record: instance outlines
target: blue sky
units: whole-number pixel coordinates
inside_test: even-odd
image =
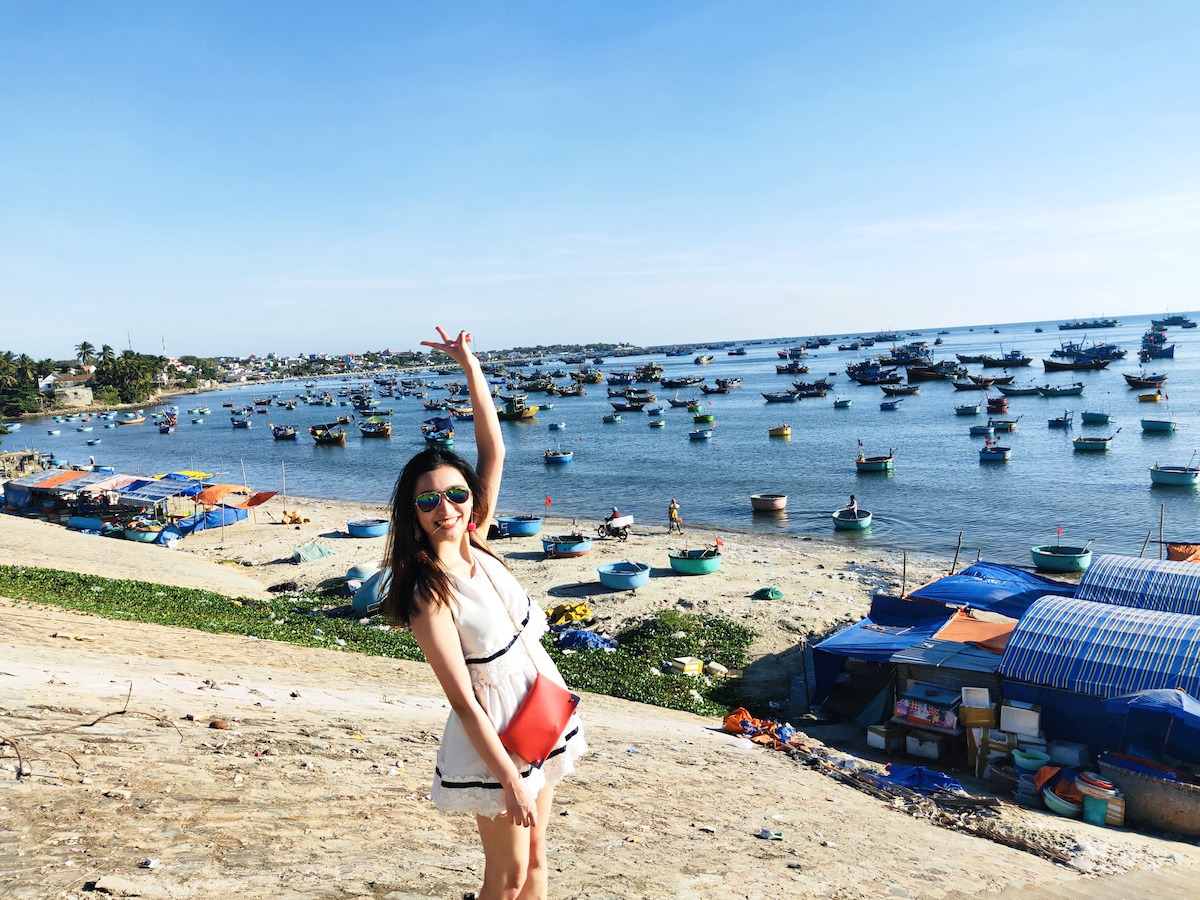
[[[708,3],[46,3],[0,1],[0,348],[63,359],[80,340],[170,354],[288,353],[413,347],[437,325],[471,328],[482,347],[601,340],[652,344],[1200,309],[1200,3]]]

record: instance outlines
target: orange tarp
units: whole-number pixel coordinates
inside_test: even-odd
[[[1167,543],[1168,553],[1168,560],[1195,562],[1200,562],[1200,545],[1183,543]]]
[[[213,505],[221,504],[229,507],[248,508],[260,505],[275,495],[275,491],[253,493],[252,495],[238,498],[229,498],[229,494],[247,495],[251,493],[248,488],[242,486],[226,484],[211,485],[196,495],[195,499],[198,504]]]
[[[31,490],[39,490],[46,489],[58,486],[91,473],[84,471],[71,470],[67,469],[39,483],[31,488]]]
[[[258,506],[275,496],[276,492],[271,491],[269,492],[258,492],[243,500],[232,501],[228,499],[223,501],[223,505],[230,507],[243,508],[249,508]]]
[[[962,643],[970,643],[990,652],[1002,653],[1015,626],[1015,621],[1003,622],[982,621],[959,610],[935,636],[937,639]]]

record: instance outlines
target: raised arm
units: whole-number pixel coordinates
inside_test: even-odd
[[[475,468],[486,490],[488,515],[495,516],[500,488],[505,451],[500,425],[487,382],[478,360],[468,345],[473,343],[472,335],[461,330],[457,338],[451,339],[442,328],[437,326],[441,341],[423,341],[422,345],[444,352],[455,360],[464,371],[471,400],[478,459]]]

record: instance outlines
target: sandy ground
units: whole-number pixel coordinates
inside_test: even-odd
[[[0,599],[0,735],[16,744],[33,776],[16,780],[11,746],[0,757],[0,843],[0,898],[86,898],[95,890],[130,896],[184,898],[459,897],[478,886],[483,861],[469,817],[438,815],[427,797],[446,706],[436,682],[421,664],[96,618]],[[1189,869],[1200,859],[1196,846],[1004,807],[1000,816],[1018,827],[1056,836],[1077,858],[1071,868],[913,818],[778,754],[721,734],[718,721],[589,694],[582,706],[593,752],[560,790],[551,829],[552,896],[604,898],[809,897],[963,897],[1001,891],[1048,897],[1086,878],[1085,871]],[[771,663],[770,687],[790,666],[788,649],[800,634],[860,615],[873,588],[899,583],[899,557],[846,552],[818,542],[725,535],[725,561],[718,575],[679,579],[666,574],[666,548],[683,542],[649,530],[622,544],[598,541],[590,557],[543,562],[536,538],[500,542],[497,547],[540,603],[585,596],[610,624],[669,605],[737,617],[761,632],[755,659]],[[286,581],[319,585],[379,556],[382,541],[353,541],[344,535],[345,520],[371,511],[341,504],[299,503],[312,522],[297,528],[269,523],[280,511],[259,510],[258,522],[190,538],[177,550],[67,534],[54,526],[0,516],[0,557],[3,561],[209,588],[240,596]],[[634,595],[600,593],[594,566],[609,558],[649,561],[656,576]],[[302,566],[290,562],[290,548],[316,537],[335,551],[335,557]],[[909,560],[909,585],[937,572],[942,564]],[[749,601],[749,592],[769,583],[784,591],[783,601]],[[1123,896],[1119,885],[1098,880],[1095,896]],[[782,841],[756,838],[762,828],[783,833]]]

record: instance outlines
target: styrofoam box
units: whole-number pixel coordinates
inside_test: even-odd
[[[1000,726],[1003,731],[1025,735],[1037,736],[1040,730],[1040,706],[1025,704],[1018,704],[1006,700],[1001,707],[1000,714]]]
[[[939,759],[949,755],[950,743],[949,738],[941,737],[923,741],[915,735],[909,734],[906,740],[906,749],[909,754],[916,756],[933,759]]]
[[[1049,754],[1051,762],[1059,765],[1077,768],[1085,768],[1090,761],[1090,753],[1088,745],[1082,743],[1060,740],[1050,741],[1045,750]]]
[[[991,704],[989,688],[969,687],[961,688],[962,706],[969,707],[989,707]]]

